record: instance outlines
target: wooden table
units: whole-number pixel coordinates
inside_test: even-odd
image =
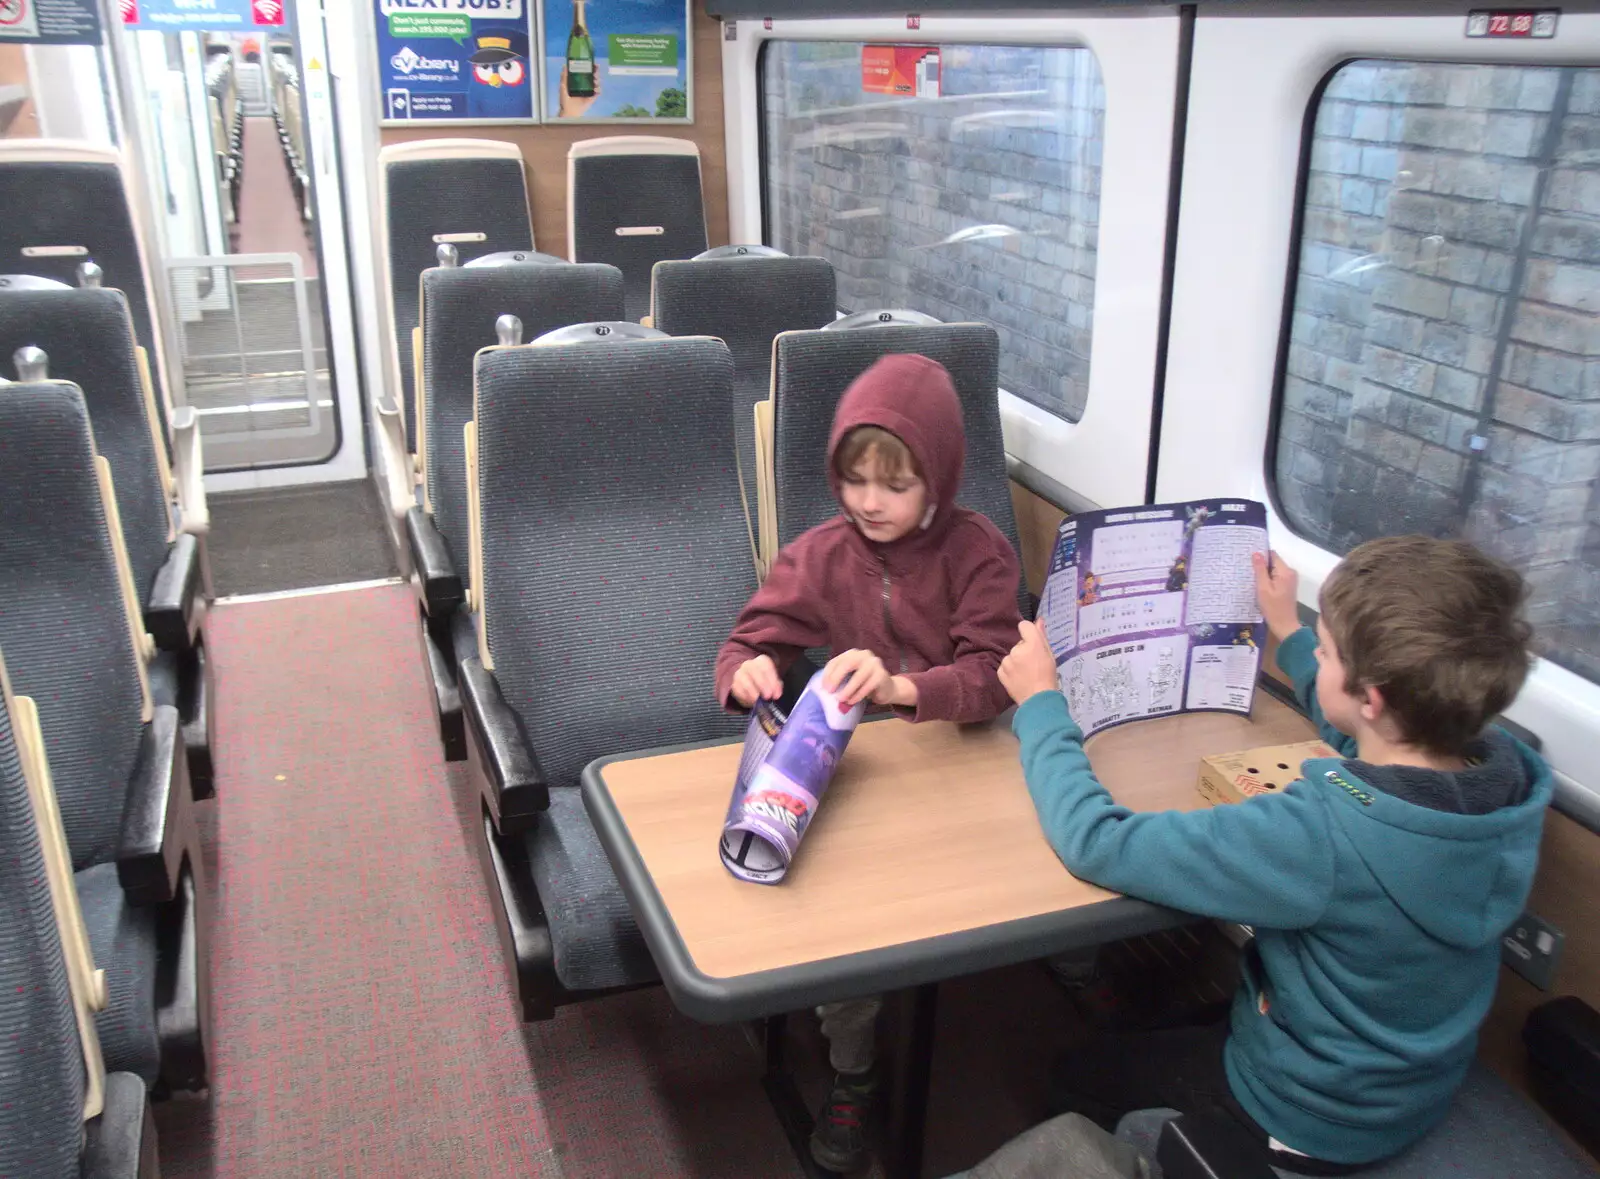
[[[824,1001],[921,987],[910,1015],[913,1040],[932,1034],[932,982],[1192,921],[1185,914],[1106,891],[1069,875],[1042,834],[1022,774],[1015,740],[1005,719],[980,728],[883,720],[859,727],[784,883],[770,887],[735,880],[722,865],[716,849],[742,744],[735,742],[599,759],[584,771],[584,801],[675,1004],[694,1018],[721,1023],[795,1010]],[[1092,764],[1117,801],[1135,810],[1194,809],[1204,804],[1196,792],[1199,759],[1208,754],[1315,737],[1307,719],[1262,690],[1251,715],[1196,714],[1146,721],[1108,730],[1087,743]],[[909,1050],[920,1095],[900,1095],[914,1107],[905,1132],[916,1137],[891,1168],[912,1175],[920,1162],[921,1108],[926,1106],[926,1044]]]

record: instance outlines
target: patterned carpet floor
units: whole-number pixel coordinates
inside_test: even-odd
[[[216,669],[218,797],[203,820],[217,899],[211,954],[215,1020],[212,1093],[157,1106],[163,1173],[176,1179],[311,1176],[789,1177],[800,1174],[758,1084],[758,1059],[740,1028],[703,1026],[678,1013],[656,988],[566,1010],[542,1025],[519,1024],[474,852],[459,767],[444,764],[434,737],[409,589],[388,586],[217,607],[207,626]],[[1030,1123],[1044,1062],[1063,1025],[1064,1004],[1039,970],[1026,968],[957,982],[943,989],[929,1147],[929,1175],[965,1168]],[[816,1060],[806,1021],[800,1023],[798,1059]]]

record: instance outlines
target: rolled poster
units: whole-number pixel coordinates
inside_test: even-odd
[[[836,694],[823,689],[820,672],[813,675],[787,716],[775,701],[759,701],[752,714],[719,848],[722,862],[737,879],[774,885],[784,878],[866,706],[862,702],[845,709]]]

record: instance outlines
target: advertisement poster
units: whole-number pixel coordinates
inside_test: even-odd
[[[864,45],[862,49],[862,88],[864,92],[911,97],[939,97],[941,93],[941,56],[939,48],[931,46]]]
[[[691,5],[683,0],[540,0],[544,69],[544,117],[546,121],[625,122],[692,122]]]
[[[97,0],[0,0],[0,41],[27,42],[37,44],[100,44],[102,39]]]
[[[432,121],[535,122],[536,65],[531,55],[529,0],[374,0],[383,118],[388,123]]]
[[[1256,598],[1252,554],[1269,551],[1264,505],[1254,501],[1199,500],[1183,503],[1079,513],[1061,524],[1040,607],[1070,711],[1086,737],[1114,724],[1189,711],[1250,712],[1266,632]]]
[[[124,27],[176,32],[188,30],[214,32],[287,30],[287,0],[116,0],[116,8]]]

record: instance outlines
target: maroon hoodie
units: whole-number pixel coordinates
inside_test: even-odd
[[[996,675],[999,663],[1017,639],[1019,563],[1008,541],[985,515],[956,505],[965,447],[961,407],[947,370],[921,355],[894,355],[881,358],[851,385],[838,404],[829,445],[828,473],[836,498],[840,489],[832,458],[846,433],[867,424],[888,430],[905,442],[915,459],[936,511],[928,527],[886,544],[869,541],[843,513],[801,535],[779,552],[765,582],[745,607],[716,661],[716,692],[724,707],[736,708],[729,690],[739,665],[761,654],[772,656],[781,674],[806,648],[828,647],[836,654],[852,648],[873,650],[892,674],[905,674],[919,690],[913,720],[983,721],[999,714],[1010,702]]]

